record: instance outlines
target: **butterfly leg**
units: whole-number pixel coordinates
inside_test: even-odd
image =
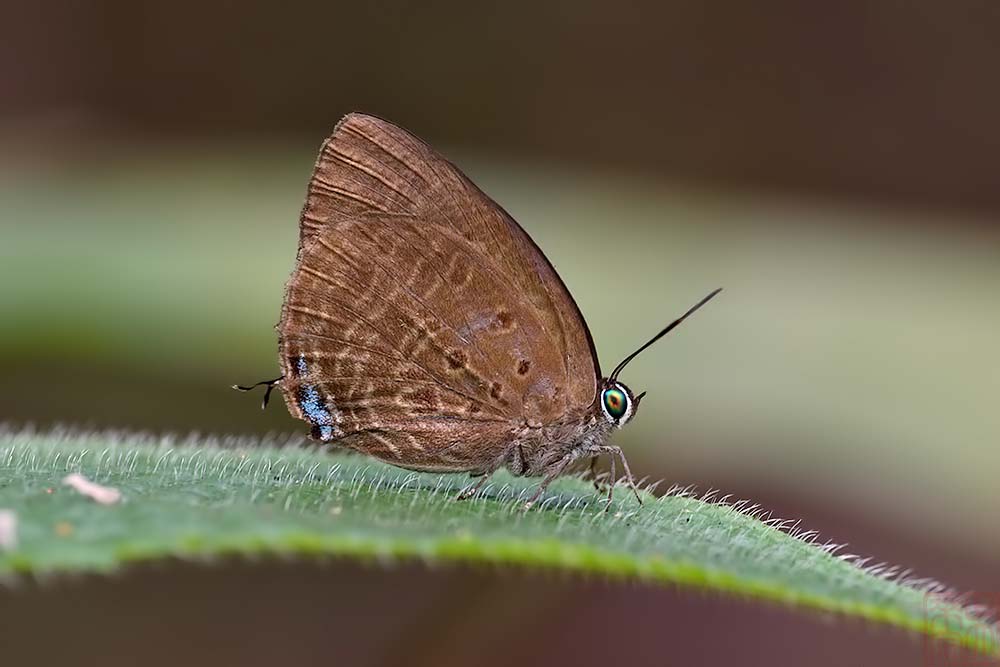
[[[615,445],[601,445],[589,450],[590,453],[607,453],[611,456],[612,470],[612,476],[610,482],[613,488],[615,482],[614,475],[614,467],[615,456],[620,459],[624,469],[626,478],[634,493],[636,498],[641,506],[643,503],[638,487],[632,474],[626,458],[620,447]],[[610,492],[609,494],[609,504],[610,502]]]
[[[617,482],[616,463],[615,455],[610,455],[610,469],[607,494],[607,499],[604,511],[607,512],[611,506],[613,498],[613,492]]]
[[[586,450],[577,448],[570,451],[559,460],[550,466],[538,488],[532,496],[526,503],[524,507],[525,510],[530,509],[554,479],[564,472],[567,467],[575,461],[586,454]]]
[[[599,474],[596,469],[599,458],[599,454],[593,454],[590,459],[588,474],[592,481],[595,491],[603,494],[607,489],[607,484],[602,482]]]
[[[485,472],[478,475],[479,479],[473,484],[464,488],[455,498],[455,500],[466,500],[476,495],[490,478],[494,471]]]
[[[480,472],[473,473],[469,476],[480,478],[477,482],[465,488],[456,496],[455,500],[465,500],[476,495],[495,472],[505,466],[512,471],[518,471],[524,475],[525,469],[524,455],[519,442],[511,447],[487,469]]]

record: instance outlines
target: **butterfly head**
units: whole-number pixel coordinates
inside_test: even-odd
[[[622,383],[612,379],[605,379],[600,398],[601,406],[604,417],[613,427],[620,428],[633,418],[638,408],[639,403],[646,392],[635,396],[629,388]]]

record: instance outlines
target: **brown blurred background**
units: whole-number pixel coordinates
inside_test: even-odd
[[[859,552],[968,589],[998,590],[1000,385],[1000,186],[1000,9],[994,2],[908,3],[505,3],[54,3],[5,7],[0,48],[0,369],[0,419],[15,423],[241,432],[302,430],[277,402],[265,415],[226,387],[275,375],[273,324],[294,254],[297,217],[316,148],[342,114],[359,109],[390,118],[440,147],[519,220],[557,266],[587,316],[606,368],[712,287],[726,286],[723,298],[629,368],[626,383],[649,392],[642,417],[619,439],[642,474],[752,498]],[[484,663],[570,656],[580,665],[622,658],[640,664],[771,664],[807,660],[816,664],[914,664],[920,645],[911,637],[739,602],[662,591],[488,573],[355,570],[342,563],[328,568],[168,567],[61,586],[57,595],[92,595],[97,608],[162,615],[169,627],[128,626],[158,644],[162,665],[190,659],[189,646],[225,641],[193,627],[223,621],[257,638],[266,624],[276,653],[307,663],[325,662],[459,664],[482,637]],[[0,596],[0,617],[26,647],[51,633],[37,611],[57,602],[56,592],[31,588]],[[305,627],[301,610],[338,619],[348,606],[376,603],[391,632],[339,623]],[[94,614],[81,616],[66,650],[102,651],[111,630]],[[415,642],[424,616],[448,618],[431,640]],[[567,648],[606,635],[616,652]],[[284,589],[298,592],[286,617],[272,614]],[[247,604],[231,603],[257,584],[262,594]],[[216,611],[199,620],[183,611],[189,604]],[[378,648],[343,654],[347,642]],[[366,586],[340,588],[357,575]]]
[[[375,110],[434,141],[514,156],[592,162],[706,186],[844,196],[876,202],[996,212],[1000,207],[996,175],[1000,167],[1000,88],[995,81],[1000,54],[1000,12],[994,3],[915,0],[816,7],[813,3],[773,2],[764,7],[739,3],[670,2],[618,5],[598,2],[505,3],[501,5],[449,2],[298,3],[283,10],[265,2],[197,3],[68,2],[7,8],[2,64],[6,129],[22,137],[24,131],[77,130],[81,135],[133,133],[163,139],[302,138],[315,143],[345,110]]]

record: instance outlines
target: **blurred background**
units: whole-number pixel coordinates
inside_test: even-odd
[[[875,560],[895,563],[965,590],[1000,591],[997,473],[1000,468],[1000,85],[1000,8],[989,2],[768,3],[640,2],[308,2],[285,6],[247,0],[241,3],[5,2],[0,54],[0,420],[6,423],[189,432],[305,432],[278,401],[262,414],[257,400],[228,388],[277,375],[275,324],[295,252],[298,216],[318,146],[342,114],[358,109],[392,119],[435,145],[522,223],[558,269],[586,315],[606,369],[716,285],[727,288],[708,308],[629,367],[622,380],[647,396],[641,416],[617,438],[640,475],[748,497]],[[497,572],[428,570],[414,565],[390,572],[335,562],[320,568],[279,565],[165,566],[0,595],[0,617],[31,648],[60,614],[76,627],[66,641],[43,648],[59,658],[106,644],[88,623],[123,621],[137,644],[157,640],[164,665],[208,650],[264,665],[283,655],[304,664],[451,664],[570,659],[581,665],[620,659],[642,664],[772,664],[808,656],[812,664],[916,664],[920,641],[900,633],[691,593]],[[53,603],[60,591],[83,595],[97,615]],[[163,596],[158,623],[143,623],[151,596]]]

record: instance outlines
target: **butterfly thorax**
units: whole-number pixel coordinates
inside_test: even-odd
[[[580,453],[581,458],[587,452],[606,444],[615,428],[595,411],[589,411],[578,419],[535,429],[527,429],[521,432],[519,442],[521,461],[515,459],[508,462],[506,466],[515,475],[535,476],[542,475],[572,452]]]

